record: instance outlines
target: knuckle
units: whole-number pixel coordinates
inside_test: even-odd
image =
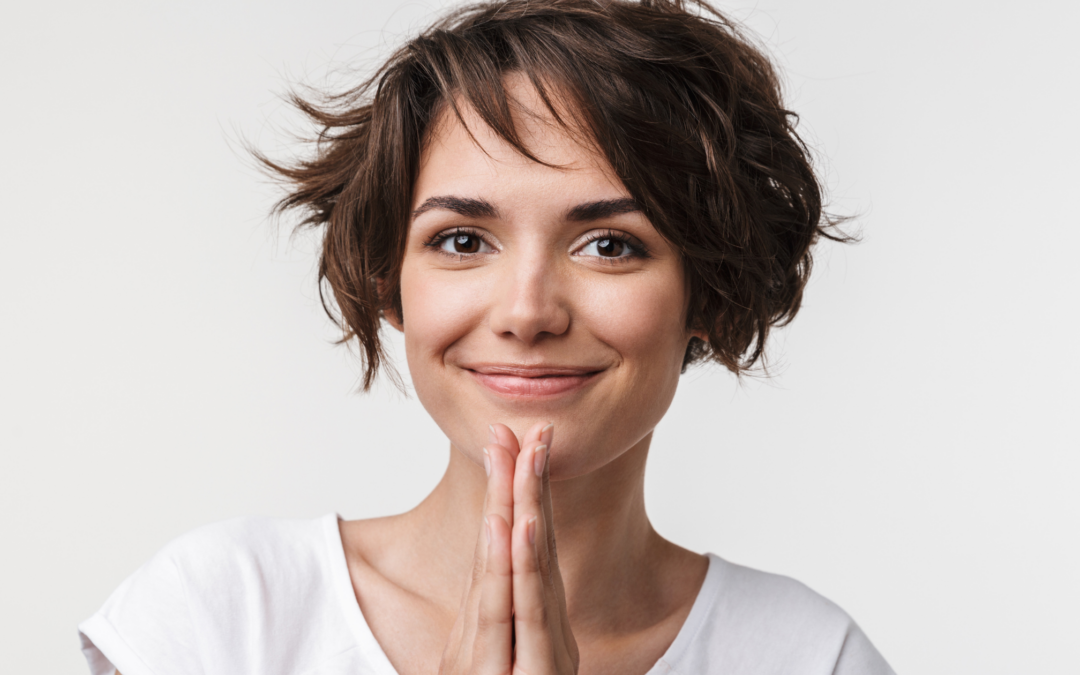
[[[537,603],[531,603],[529,606],[522,608],[519,618],[526,624],[534,626],[546,626],[548,622],[548,612],[546,603],[539,602]]]
[[[505,627],[511,623],[511,617],[508,615],[497,614],[485,612],[481,612],[477,618],[477,635],[484,635],[493,630],[498,628]]]
[[[512,571],[507,569],[497,569],[496,566],[489,566],[485,573],[485,578],[490,581],[495,582],[503,581],[512,578]]]

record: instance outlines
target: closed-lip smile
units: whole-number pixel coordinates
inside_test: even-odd
[[[583,387],[605,368],[603,367],[495,364],[472,364],[463,367],[476,380],[494,393],[513,398],[549,398],[570,393]]]

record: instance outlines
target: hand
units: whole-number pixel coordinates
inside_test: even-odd
[[[439,669],[442,675],[576,675],[580,656],[567,618],[565,595],[557,562],[549,486],[548,453],[553,437],[553,426],[539,424],[530,429],[520,445],[510,428],[500,424],[492,427],[491,442],[485,449],[485,467],[489,473],[482,525],[474,557],[473,572]]]

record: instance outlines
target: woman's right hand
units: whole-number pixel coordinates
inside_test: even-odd
[[[488,445],[484,449],[484,462],[488,477],[482,520],[467,590],[442,657],[439,675],[505,675],[511,672],[513,652],[512,591],[512,568],[510,558],[510,530],[509,523],[513,522],[513,478],[516,457],[519,453],[518,443],[512,432],[508,436],[492,426]]]
[[[440,675],[575,675],[578,665],[578,650],[567,619],[565,599],[555,551],[548,483],[547,451],[552,439],[552,426],[540,424],[529,430],[521,444],[507,426],[499,424],[491,428],[490,444],[484,448],[488,481],[481,525],[468,587],[441,661]]]

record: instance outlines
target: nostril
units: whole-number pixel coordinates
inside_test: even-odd
[[[508,288],[505,296],[497,301],[492,308],[489,317],[489,326],[494,333],[507,337],[514,337],[526,343],[532,343],[546,336],[555,336],[564,334],[570,327],[570,315],[568,309],[550,289],[531,284],[524,287]]]

